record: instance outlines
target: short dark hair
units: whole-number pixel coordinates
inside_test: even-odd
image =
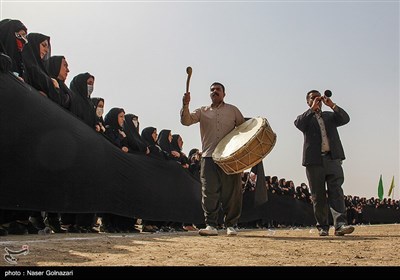
[[[321,95],[319,91],[317,90],[311,90],[307,93],[306,98],[307,102],[309,98],[309,95],[313,93],[317,93]]]
[[[211,84],[210,87],[210,88],[214,85],[218,85],[222,87],[224,93],[225,93],[225,89],[224,85],[219,82],[215,82]]]

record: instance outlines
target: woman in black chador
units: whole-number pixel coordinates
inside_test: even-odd
[[[113,108],[106,114],[105,119],[106,129],[105,134],[110,141],[124,152],[128,152],[130,150],[127,137],[124,128],[125,114],[124,109],[120,108]],[[132,233],[139,232],[135,227],[136,219],[132,217],[126,217],[109,213],[103,213],[102,216],[102,225],[101,230],[105,232],[114,233],[112,232]]]
[[[69,111],[70,108],[72,92],[65,84],[69,71],[68,64],[64,56],[52,56],[46,62],[49,74],[51,78],[55,79],[58,83],[59,87],[60,99],[60,105]]]
[[[0,42],[6,55],[10,57],[12,64],[10,69],[17,77],[23,78],[24,72],[24,67],[22,59],[22,51],[24,46],[27,42],[26,36],[27,34],[27,29],[23,23],[18,20],[9,19],[5,19],[0,22]]]
[[[95,112],[95,130],[98,132],[103,134],[105,131],[105,123],[103,118],[104,108],[104,99],[100,97],[92,97],[91,100],[94,106]]]
[[[44,61],[48,59],[51,55],[50,37],[39,33],[29,33],[27,36],[28,43],[24,47],[22,53],[22,57],[25,68],[24,76],[24,80],[43,95],[46,96],[56,103],[61,105],[61,96],[59,92],[59,87],[58,82],[50,77],[46,68]]]
[[[124,152],[128,152],[129,150],[128,140],[125,133],[124,129],[125,113],[124,109],[120,108],[113,108],[106,114],[105,119],[106,129],[105,134],[110,141]]]
[[[94,106],[90,98],[91,93],[92,94],[94,86],[94,76],[87,72],[79,74],[73,78],[70,84],[70,89],[72,92],[71,106],[70,108],[71,112],[92,128],[95,129],[95,111]]]
[[[136,117],[135,115],[131,114],[126,114],[125,117],[125,121],[124,125],[125,131],[126,134],[129,147],[129,152],[132,153],[145,153],[145,154],[149,153],[149,149],[148,151],[147,146],[145,143],[142,139],[139,133],[137,128],[133,122]]]

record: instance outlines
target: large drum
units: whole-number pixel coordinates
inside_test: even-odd
[[[275,144],[277,136],[272,130],[266,118],[257,117],[248,120],[233,130],[222,139],[218,144],[212,155],[214,160],[223,170],[227,174],[234,174],[239,173],[256,165],[271,151]]]

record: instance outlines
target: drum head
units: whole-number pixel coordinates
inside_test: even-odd
[[[248,120],[239,126],[234,129],[221,140],[218,144],[214,151],[212,156],[214,160],[222,160],[229,157],[235,153],[253,138],[262,127],[265,121],[263,118],[257,117],[259,118],[253,118]]]

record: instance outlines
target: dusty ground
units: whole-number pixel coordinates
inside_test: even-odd
[[[219,236],[211,237],[201,237],[195,232],[173,233],[107,234],[53,234],[49,236],[29,235],[0,237],[0,251],[4,253],[6,247],[12,250],[21,250],[23,245],[29,245],[29,254],[17,256],[18,266],[400,266],[400,225],[378,225],[374,226],[357,226],[353,234],[342,237],[333,236],[332,228],[328,237],[319,237],[317,231],[313,228],[266,230],[242,230],[237,237],[227,236],[225,231],[220,231]],[[12,266],[5,261],[2,254],[1,266]]]

